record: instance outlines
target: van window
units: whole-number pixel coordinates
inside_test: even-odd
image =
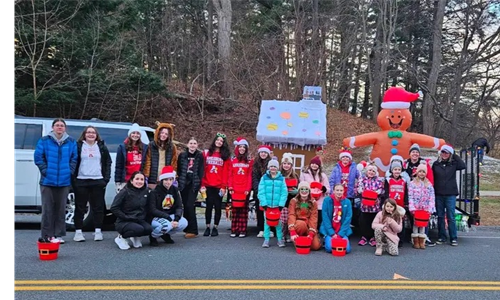
[[[34,150],[38,141],[42,136],[42,124],[29,124],[15,123],[15,149],[25,149]]]
[[[128,129],[101,127],[95,126],[102,140],[104,140],[107,147],[110,152],[116,152],[118,147],[125,139],[127,137]],[[68,134],[76,140],[78,140],[81,134],[86,127],[87,126],[82,126],[68,125],[66,130]]]

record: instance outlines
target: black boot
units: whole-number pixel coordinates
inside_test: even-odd
[[[165,242],[165,243],[169,244],[173,244],[175,243],[174,240],[173,241],[170,235],[170,234],[165,234],[161,236],[161,240],[162,238]]]
[[[151,235],[149,236],[150,246],[156,247],[159,246],[157,239],[151,236]]]

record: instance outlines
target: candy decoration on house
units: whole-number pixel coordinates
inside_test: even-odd
[[[410,103],[417,100],[421,94],[408,92],[403,87],[391,87],[385,92],[381,106],[382,108],[376,120],[381,131],[345,138],[342,145],[353,148],[369,146],[373,146],[370,156],[370,160],[373,161],[378,168],[380,174],[384,174],[389,168],[390,158],[394,155],[399,155],[406,159],[409,157],[409,150],[411,146],[416,143],[423,148],[429,148],[438,149],[445,144],[445,140],[430,136],[406,131],[411,126],[412,120],[412,116],[409,109]]]

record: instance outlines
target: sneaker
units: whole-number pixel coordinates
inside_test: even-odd
[[[451,242],[451,246],[458,246],[458,241],[456,240],[452,240]]]
[[[192,233],[186,233],[184,237],[187,239],[195,238],[199,235]]]
[[[92,235],[94,235],[94,241],[101,241],[103,240],[103,236],[102,232],[96,232]]]
[[[210,236],[211,231],[210,233],[210,227],[207,227],[205,231],[204,232],[203,236]]]
[[[271,231],[270,233],[270,237],[272,238],[276,235],[273,234],[275,233]]]
[[[277,244],[278,246],[278,247],[282,248],[286,246],[284,240],[279,240]]]
[[[246,236],[246,234],[244,233],[240,233],[238,237],[241,238],[245,238]]]
[[[259,231],[258,235],[256,236],[259,238],[263,238],[264,234],[264,232],[263,231]]]
[[[176,242],[171,238],[170,234],[166,233],[168,234],[165,234],[160,237],[165,243],[169,244],[173,244]]]
[[[126,250],[130,249],[130,247],[127,240],[121,237],[123,236],[119,235],[115,238],[115,242],[121,250]]]
[[[269,248],[270,247],[269,242],[269,240],[264,240],[263,244],[262,245],[263,248]]]
[[[129,239],[131,240],[134,248],[140,248],[142,247],[142,243],[140,239],[140,237],[130,237]]]
[[[85,241],[85,238],[83,233],[81,232],[75,232],[75,234],[73,240],[77,242],[81,242]]]
[[[369,245],[372,247],[375,247],[376,246],[376,242],[375,238],[371,238],[369,241]]]
[[[155,247],[159,246],[159,244],[157,240],[157,238],[155,238],[150,235],[149,236],[149,243],[150,241],[149,245],[153,247]]]
[[[364,237],[362,237],[360,241],[358,243],[359,246],[364,246],[368,244],[368,242],[366,238]]]
[[[230,235],[231,238],[235,238],[236,237],[236,233],[232,232]]]
[[[445,243],[446,241],[442,239],[438,239],[436,242],[436,244],[440,245]]]
[[[285,240],[286,243],[291,243],[291,239],[289,235],[286,235]]]
[[[60,239],[56,237],[52,237],[51,239],[50,237],[50,242],[53,243],[60,243]]]
[[[432,242],[429,238],[426,238],[425,243],[426,247],[432,247],[436,246],[436,243]]]
[[[218,236],[218,231],[217,227],[214,227],[212,230],[211,235],[212,237],[217,236]]]
[[[60,244],[64,244],[65,242],[62,237],[56,237],[56,239],[58,239]]]

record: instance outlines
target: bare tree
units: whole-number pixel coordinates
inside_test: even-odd
[[[231,73],[231,29],[232,15],[231,0],[212,0],[217,15],[218,23],[218,28],[217,32],[218,40],[218,58],[222,68],[223,87],[222,92],[223,97],[228,98],[232,98],[233,95]]]

